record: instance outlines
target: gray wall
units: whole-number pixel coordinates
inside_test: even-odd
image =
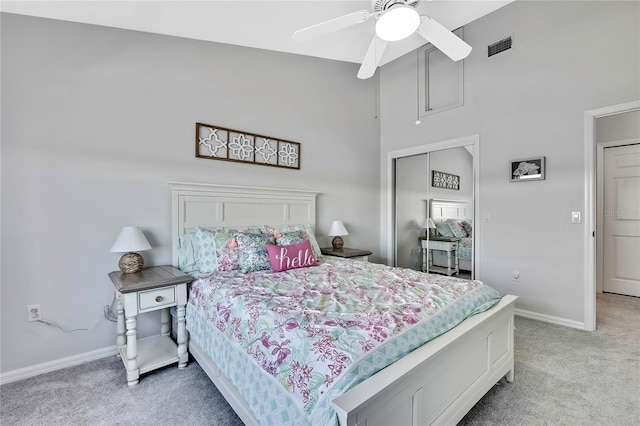
[[[420,126],[415,126],[416,54],[409,54],[383,67],[381,71],[381,183],[387,184],[386,154],[390,151],[476,134],[480,134],[480,218],[489,211],[492,221],[482,224],[480,278],[500,291],[520,296],[518,308],[580,324],[584,321],[585,264],[584,259],[584,224],[571,224],[571,211],[585,211],[584,113],[589,110],[639,99],[640,2],[542,2],[516,1],[466,26],[463,35],[475,49],[465,61],[464,106],[423,118]],[[547,178],[543,181],[509,183],[508,160],[543,155],[547,157]],[[487,59],[486,45],[513,34],[513,49]],[[387,235],[386,201],[383,197],[381,235]],[[521,278],[517,283],[511,279],[511,270],[520,270]]]
[[[321,245],[330,243],[326,234],[333,219],[342,220],[348,229],[347,246],[374,250],[374,261],[377,257],[379,214],[379,126],[376,116],[376,81],[356,79],[357,65],[157,35],[6,14],[2,14],[1,28],[2,58],[2,171],[1,371],[5,372],[115,345],[115,324],[100,319],[104,305],[112,303],[113,287],[106,274],[117,268],[118,254],[108,252],[122,225],[141,225],[154,250],[142,252],[148,266],[171,263],[169,180],[318,190],[317,233]],[[299,171],[199,159],[194,158],[194,128],[197,121],[301,142],[303,159]],[[41,303],[43,316],[67,329],[94,327],[89,332],[81,331],[66,334],[47,325],[26,322],[26,304]],[[141,335],[157,334],[157,315],[147,314],[139,320]]]

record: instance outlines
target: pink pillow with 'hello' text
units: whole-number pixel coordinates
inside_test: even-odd
[[[265,244],[269,257],[269,258],[273,271],[278,272],[285,271],[290,269],[301,268],[312,266],[316,266],[318,263],[310,243],[308,239],[303,242],[286,246],[280,246],[269,244]]]

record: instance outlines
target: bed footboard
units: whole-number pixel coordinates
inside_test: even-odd
[[[455,328],[417,349],[333,401],[341,426],[370,426],[396,424],[401,425],[456,424],[504,375],[510,383],[514,376],[514,303],[517,297],[508,295],[503,297],[499,304],[490,310],[467,319]]]
[[[453,329],[420,347],[334,400],[332,404],[337,412],[340,426],[427,425],[431,424],[444,425],[455,424],[504,376],[508,382],[514,381],[514,304],[517,297],[507,295],[492,309],[467,319]],[[217,366],[195,342],[191,341],[189,350],[245,424],[254,426],[259,424],[237,390],[219,370]]]

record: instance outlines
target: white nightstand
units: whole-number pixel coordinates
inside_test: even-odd
[[[320,248],[323,255],[333,256],[347,258],[368,262],[368,256],[373,252],[365,250],[348,248],[344,248],[339,250],[335,250],[332,248]]]
[[[133,386],[138,383],[140,374],[177,362],[179,368],[185,368],[188,359],[185,320],[185,308],[187,301],[187,285],[194,279],[169,265],[145,268],[139,272],[126,274],[116,270],[108,274],[117,291],[117,346],[127,372],[128,385]],[[161,321],[160,334],[137,341],[137,314],[161,310]],[[177,346],[170,337],[170,320],[169,307],[177,306]]]
[[[459,273],[459,268],[458,239],[432,239],[420,238],[423,258],[422,267],[422,272],[431,272],[429,271],[444,273],[449,276]],[[434,250],[439,250],[447,252],[447,267],[434,266],[431,251]],[[453,258],[453,265],[452,262],[452,256]]]

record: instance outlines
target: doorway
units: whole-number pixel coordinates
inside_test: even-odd
[[[585,275],[584,298],[584,330],[592,331],[596,330],[596,291],[601,291],[603,267],[599,264],[603,253],[603,215],[597,213],[602,210],[599,200],[603,197],[598,186],[597,171],[602,169],[603,165],[599,163],[603,156],[604,145],[608,142],[630,139],[639,137],[640,126],[610,126],[609,134],[614,136],[605,141],[602,136],[607,123],[615,123],[617,119],[624,118],[626,113],[640,114],[640,100],[632,102],[586,111],[584,124],[585,134],[584,144],[585,174],[585,222],[584,233],[585,248],[584,253]],[[622,129],[629,129],[635,133],[631,136],[623,136],[618,132]]]
[[[640,246],[640,138],[599,144],[597,161],[603,166],[598,168],[597,201],[598,224],[602,225],[599,234],[603,237],[598,242],[599,254],[597,261],[597,267],[600,271],[597,287],[598,292],[615,293],[630,296],[640,297]]]

